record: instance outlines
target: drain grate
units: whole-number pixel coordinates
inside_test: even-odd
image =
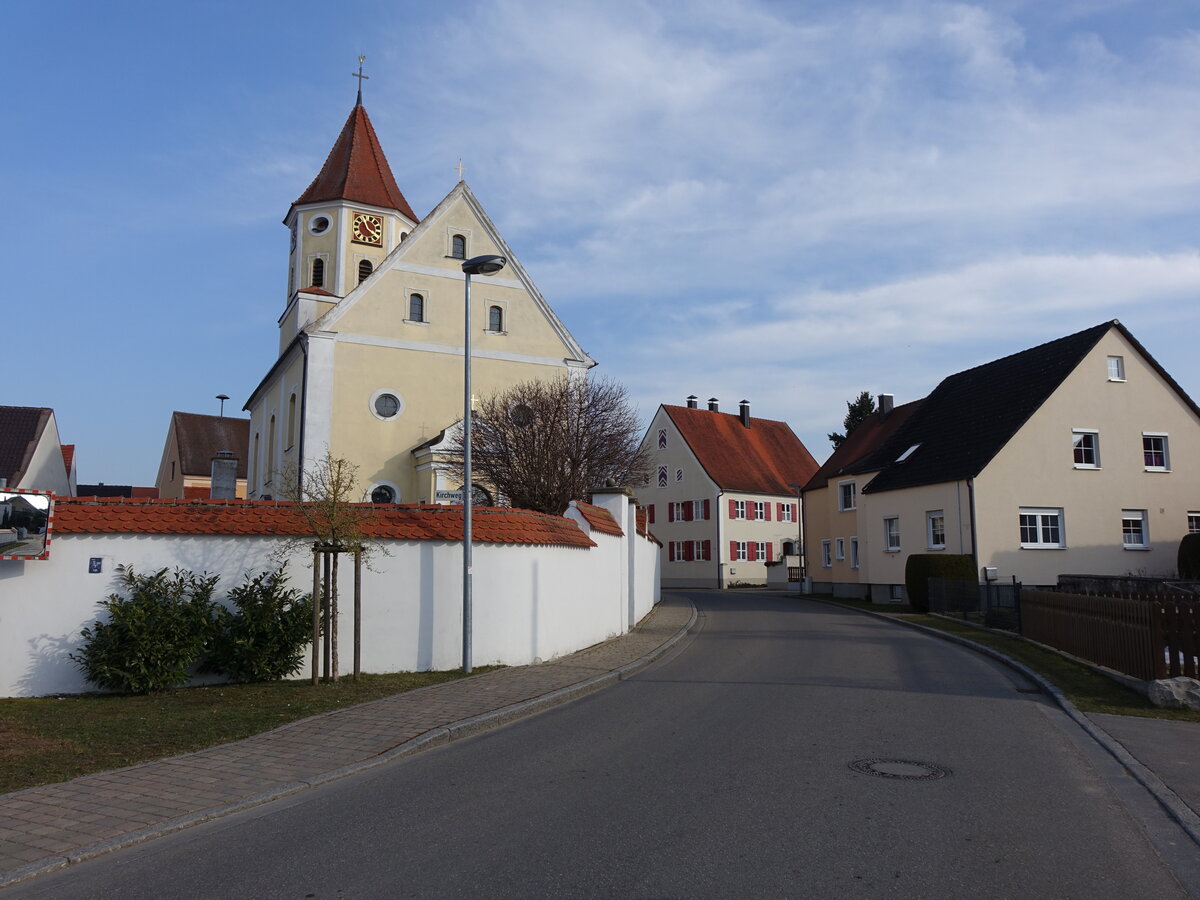
[[[893,759],[861,759],[850,762],[848,766],[852,771],[876,777],[909,780],[926,780],[939,779],[951,774],[950,770],[932,763]]]

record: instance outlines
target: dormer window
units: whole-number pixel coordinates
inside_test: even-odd
[[[373,272],[373,265],[371,261],[367,260],[361,260],[358,266],[358,282],[360,284],[368,278]]]
[[[324,287],[324,276],[325,266],[324,259],[320,258],[315,258],[312,263],[312,268],[311,285],[314,287]]]
[[[466,259],[466,237],[460,234],[456,234],[452,236],[451,245],[451,257],[457,259]]]

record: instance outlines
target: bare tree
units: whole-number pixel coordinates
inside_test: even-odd
[[[572,499],[584,499],[592,488],[605,485],[610,478],[618,485],[638,485],[649,468],[649,452],[641,447],[641,423],[624,387],[611,379],[564,376],[554,380],[523,382],[482,401],[473,418],[473,476],[496,490],[513,506],[560,515]],[[462,475],[462,436],[451,442],[450,450],[460,482]]]

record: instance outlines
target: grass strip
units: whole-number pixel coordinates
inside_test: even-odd
[[[0,699],[0,794],[193,751],[249,737],[299,719],[463,677],[460,671],[366,675],[313,686],[308,680],[245,685],[222,685],[180,689],[143,696],[89,695],[23,699]],[[496,667],[480,667],[478,673]]]
[[[1200,712],[1154,707],[1146,697],[1112,679],[1055,652],[1012,635],[982,629],[961,621],[937,616],[914,614],[908,604],[874,604],[869,601],[827,597],[832,602],[893,616],[943,632],[963,637],[998,651],[1032,669],[1060,689],[1077,708],[1086,713],[1104,713],[1196,722],[1200,722]]]

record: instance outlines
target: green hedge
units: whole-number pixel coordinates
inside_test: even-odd
[[[972,583],[979,583],[973,556],[965,554],[937,554],[913,554],[908,557],[905,569],[905,583],[909,602],[913,609],[920,612],[929,612],[928,584],[928,578],[968,581]]]

